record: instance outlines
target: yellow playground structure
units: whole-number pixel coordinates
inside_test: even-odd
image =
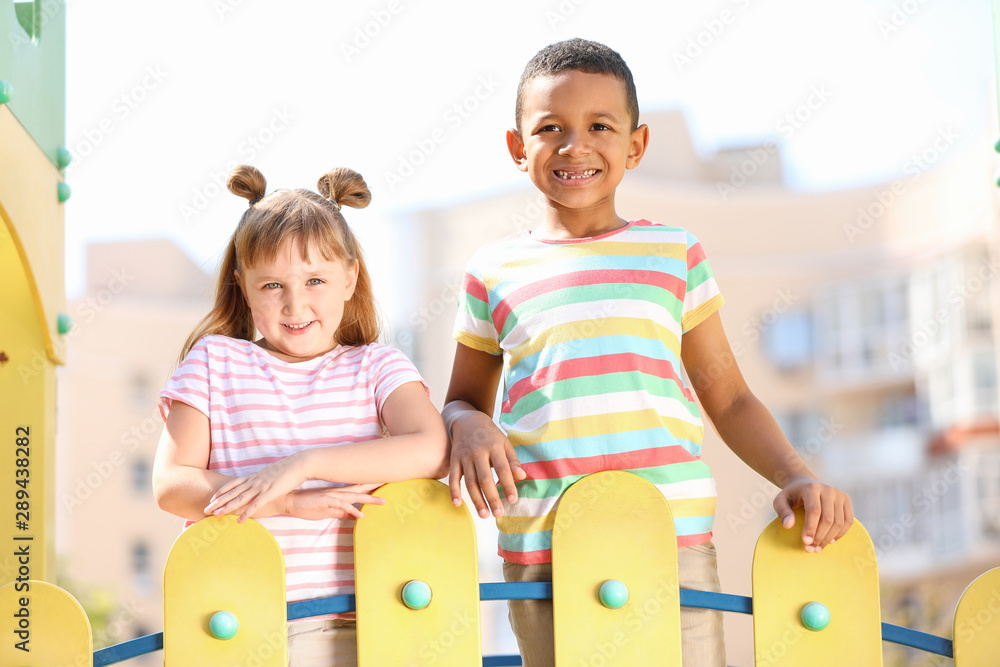
[[[70,194],[61,174],[70,157],[64,146],[65,6],[63,0],[0,1],[0,299],[0,623],[0,664],[4,667],[102,667],[162,649],[166,667],[202,665],[286,666],[288,620],[351,611],[357,611],[359,660],[362,667],[519,665],[519,656],[481,656],[479,601],[505,599],[554,599],[556,663],[567,666],[681,664],[679,607],[696,606],[752,615],[757,666],[882,665],[882,641],[895,642],[953,658],[957,667],[995,667],[1000,659],[1000,568],[989,570],[968,587],[955,611],[953,641],[880,622],[876,552],[864,527],[857,521],[846,536],[819,554],[806,554],[794,529],[785,531],[775,519],[759,536],[753,563],[753,598],[678,588],[676,541],[669,504],[650,483],[626,472],[599,473],[580,479],[561,500],[553,526],[553,582],[523,584],[479,583],[473,520],[466,507],[453,507],[446,485],[425,479],[386,485],[377,492],[388,502],[367,508],[355,531],[357,594],[286,604],[283,556],[269,532],[252,520],[239,525],[233,517],[207,517],[184,532],[173,546],[164,573],[164,631],[94,651],[90,623],[78,601],[56,585],[52,555],[55,374],[71,324],[65,314],[63,205]]]

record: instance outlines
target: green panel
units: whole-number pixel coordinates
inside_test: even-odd
[[[11,0],[0,0],[0,79],[12,84],[12,94],[8,105],[10,109],[50,160],[58,166],[58,148],[65,145],[65,83],[66,79],[65,56],[65,0],[38,0],[16,3]]]

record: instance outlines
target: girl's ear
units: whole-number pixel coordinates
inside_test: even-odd
[[[524,144],[520,132],[515,129],[509,129],[506,134],[506,142],[511,156],[520,171],[526,172],[528,168]]]
[[[356,287],[359,271],[359,261],[354,260],[349,267],[346,268],[347,279],[345,295],[345,301],[349,301],[352,297]]]
[[[245,299],[246,299],[246,290],[239,273],[237,270],[233,270],[235,280],[239,288]]]

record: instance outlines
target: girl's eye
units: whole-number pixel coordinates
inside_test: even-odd
[[[265,290],[269,290],[276,289],[280,288],[280,284],[276,282],[272,282],[264,285],[263,287]]]
[[[310,279],[307,283],[309,285],[316,285],[323,284],[324,280],[317,278],[312,278],[314,279]]]

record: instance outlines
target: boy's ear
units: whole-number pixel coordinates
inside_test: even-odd
[[[509,152],[519,170],[527,172],[527,162],[524,144],[520,132],[515,129],[509,129],[506,134],[506,140]]]
[[[626,163],[626,169],[632,169],[639,165],[649,143],[649,130],[647,124],[642,124],[633,131],[630,142]]]

